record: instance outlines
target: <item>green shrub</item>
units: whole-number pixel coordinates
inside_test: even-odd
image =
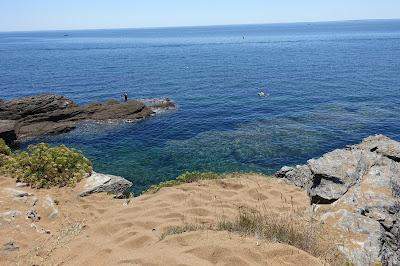
[[[157,185],[152,185],[149,189],[142,193],[154,193],[158,192],[161,188],[167,187],[171,187],[187,183],[191,183],[202,180],[209,180],[218,179],[222,178],[222,175],[216,173],[210,172],[185,172],[174,180],[166,181],[162,182]]]
[[[7,156],[11,155],[11,150],[6,144],[4,140],[0,138],[0,154],[7,155]]]
[[[73,149],[70,149],[62,145],[58,147],[51,147],[46,144],[35,145],[29,146],[27,151],[11,155],[2,167],[1,170],[3,173],[16,178],[18,182],[24,182],[29,184],[33,187],[42,188],[49,188],[55,186],[74,186],[78,182],[86,175],[92,172],[92,163],[79,152]]]

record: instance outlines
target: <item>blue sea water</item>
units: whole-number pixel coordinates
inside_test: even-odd
[[[270,174],[284,165],[301,164],[328,151],[356,142],[369,135],[381,133],[400,141],[400,20],[363,21],[177,28],[0,33],[0,98],[7,99],[41,93],[52,93],[64,95],[81,104],[113,98],[120,99],[122,92],[127,91],[131,98],[171,97],[179,105],[176,111],[165,113],[137,124],[86,124],[68,134],[44,138],[30,142],[45,141],[55,145],[63,143],[81,150],[92,160],[97,171],[123,176],[135,182],[134,192],[139,192],[152,184],[175,177],[185,171],[252,171]],[[268,88],[270,95],[264,98],[258,97],[259,88]]]

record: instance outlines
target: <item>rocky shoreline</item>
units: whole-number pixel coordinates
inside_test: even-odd
[[[114,100],[98,103],[93,103],[83,106],[79,106],[71,100],[63,96],[53,95],[39,95],[37,96],[26,97],[8,101],[0,100],[0,137],[10,144],[14,141],[27,137],[38,137],[38,136],[59,134],[71,131],[77,127],[81,122],[90,120],[99,121],[117,120],[131,122],[137,122],[152,116],[158,111],[175,109],[175,103],[168,98],[158,99],[147,99],[142,101],[136,100],[130,100],[126,102],[121,102]]]

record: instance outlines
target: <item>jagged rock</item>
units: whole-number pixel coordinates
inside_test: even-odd
[[[382,260],[385,264],[390,266],[400,265],[400,202],[397,202],[396,205],[393,216],[394,216],[394,224],[390,231],[385,232],[385,240],[382,247]]]
[[[382,237],[384,231],[378,222],[368,218],[360,214],[353,213],[343,209],[338,210],[340,211],[332,212],[328,212],[321,216],[321,219],[332,226],[336,231],[337,235],[341,235],[341,240],[345,242],[338,247],[347,257],[350,261],[356,262],[359,265],[373,265],[376,263],[381,261]]]
[[[1,213],[0,214],[0,218],[8,220],[13,219],[17,216],[22,215],[23,214],[19,211],[17,210],[12,210],[10,211],[5,212]]]
[[[301,187],[307,190],[309,189],[311,185],[310,181],[312,180],[312,175],[311,171],[308,166],[303,165],[299,165],[295,167],[296,168],[286,166],[281,168],[281,170],[276,173],[276,176],[280,178],[285,178],[286,181],[291,184],[295,184],[296,186]]]
[[[126,190],[132,186],[132,182],[129,181],[123,178],[118,176],[108,175],[93,172],[91,176],[86,179],[86,183],[84,189],[84,191],[80,193],[81,197],[87,196],[94,193],[107,192],[117,194],[123,193]]]
[[[10,127],[15,134],[17,139],[25,137],[32,137],[50,134],[58,134],[67,132],[75,129],[80,122],[88,120],[95,120],[99,121],[110,120],[123,120],[131,122],[139,121],[154,114],[154,110],[175,108],[175,103],[170,100],[160,100],[149,106],[145,105],[142,101],[130,100],[126,102],[110,101],[99,103],[93,103],[86,106],[78,106],[72,101],[62,96],[50,95],[43,95],[18,99],[11,101],[4,101],[0,102],[0,119],[14,120],[15,125]]]
[[[43,202],[42,207],[47,208],[45,209],[50,209],[50,215],[49,213],[48,218],[52,219],[56,217],[57,217],[59,212],[56,206],[55,202],[50,195],[46,195]]]
[[[364,139],[362,143],[358,145],[354,145],[352,148],[371,151],[389,158],[397,162],[400,162],[400,143],[393,140],[383,135],[374,135],[376,136],[371,136],[365,139]]]
[[[16,198],[20,198],[32,196],[34,195],[31,193],[29,193],[24,191],[18,190],[11,188],[4,188],[3,191],[7,193],[10,196]]]
[[[15,242],[11,240],[11,241],[6,242],[3,246],[3,251],[8,252],[16,251],[19,250],[19,246],[15,244]]]
[[[317,208],[322,219],[336,217],[336,222],[331,225],[339,229],[338,236],[345,241],[348,239],[361,245],[355,245],[349,242],[341,247],[344,254],[357,265],[366,265],[380,261],[386,266],[400,265],[400,176],[400,143],[381,135],[377,135],[366,138],[360,144],[354,145],[325,154],[321,158],[309,160],[307,164],[293,168],[285,167],[278,172],[276,176],[283,179],[287,182],[306,189],[310,197],[310,202],[314,204],[323,204],[325,208]],[[354,235],[346,235],[346,231],[351,231]],[[367,235],[363,238],[359,234]],[[370,229],[364,232],[360,231]]]
[[[338,199],[346,193],[350,187],[356,184],[361,177],[368,172],[369,168],[373,165],[376,160],[381,160],[374,154],[362,150],[354,149],[350,150],[336,150],[326,154],[321,157],[322,158],[309,160],[308,165],[312,173],[313,178],[312,181],[313,184],[309,191],[311,197],[313,202],[330,203]]]
[[[28,219],[30,219],[34,222],[36,222],[40,220],[40,216],[35,209],[28,209],[27,213],[26,214]]]
[[[15,126],[16,122],[11,120],[0,120],[0,138],[4,140],[8,145],[12,144],[17,138],[15,131]]]

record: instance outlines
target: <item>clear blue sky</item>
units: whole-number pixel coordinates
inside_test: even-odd
[[[103,0],[0,0],[0,31],[39,30],[110,28],[162,27],[175,26],[238,24],[289,22],[346,20],[361,19],[381,19],[400,18],[400,0],[250,0]]]

